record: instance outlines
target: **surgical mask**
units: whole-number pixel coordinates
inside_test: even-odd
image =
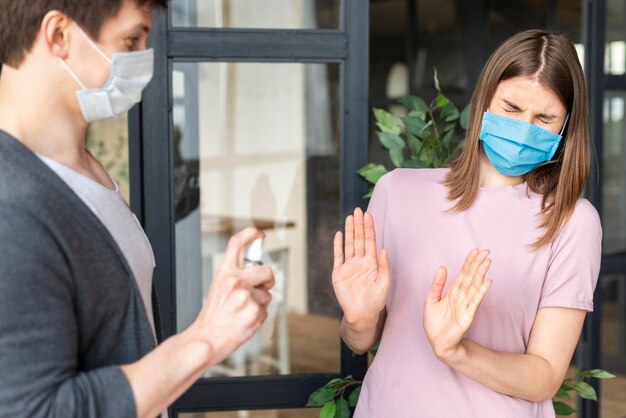
[[[60,59],[64,67],[81,88],[76,94],[84,118],[89,123],[122,115],[141,100],[141,96],[144,89],[153,77],[154,53],[152,49],[134,52],[115,52],[111,59],[100,49],[80,27],[76,25],[81,34],[87,41],[111,67],[111,73],[103,87],[88,89],[64,60]]]
[[[481,130],[478,137],[483,142],[483,148],[489,160],[496,170],[505,176],[520,176],[526,174],[538,165],[552,159],[559,145],[569,118],[569,113],[559,135],[529,123],[506,117],[493,114],[486,111],[483,115]]]

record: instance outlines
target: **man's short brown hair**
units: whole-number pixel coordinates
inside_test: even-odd
[[[26,53],[32,48],[44,16],[51,10],[57,10],[67,15],[74,20],[91,36],[97,40],[100,30],[104,22],[117,14],[125,0],[0,0],[0,64],[7,64],[14,67],[19,66],[23,60]],[[149,5],[160,8],[166,8],[168,0],[133,0],[140,6]]]

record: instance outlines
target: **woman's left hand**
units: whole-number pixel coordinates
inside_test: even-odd
[[[487,258],[489,254],[488,250],[479,251],[475,248],[468,255],[460,272],[443,297],[442,295],[447,277],[446,267],[439,267],[425,301],[423,325],[430,343],[437,357],[444,362],[453,359],[459,349],[463,338],[473,321],[477,310],[492,282],[491,280],[485,280],[485,276],[491,264],[491,260]]]

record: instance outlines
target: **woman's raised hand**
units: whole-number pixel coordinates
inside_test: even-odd
[[[443,297],[442,293],[446,282],[447,273],[445,267],[440,267],[437,271],[424,305],[424,326],[427,336],[434,351],[438,358],[445,362],[454,356],[463,338],[473,321],[478,308],[491,284],[492,280],[484,280],[491,263],[488,250],[479,251],[475,248],[468,255],[460,272]]]
[[[344,314],[345,321],[353,327],[358,328],[362,326],[366,328],[376,324],[380,314],[385,307],[390,285],[390,268],[387,254],[384,249],[377,255],[373,217],[368,212],[364,214],[358,207],[354,213],[346,218],[345,227],[345,244],[341,232],[337,232],[334,239],[334,263],[332,275],[332,280],[335,293]]]

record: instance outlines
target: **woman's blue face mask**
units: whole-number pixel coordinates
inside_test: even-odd
[[[483,144],[483,148],[491,164],[502,174],[508,176],[520,176],[526,174],[538,165],[552,159],[558,147],[569,118],[569,113],[559,135],[532,124],[487,112],[484,112],[479,137]]]

